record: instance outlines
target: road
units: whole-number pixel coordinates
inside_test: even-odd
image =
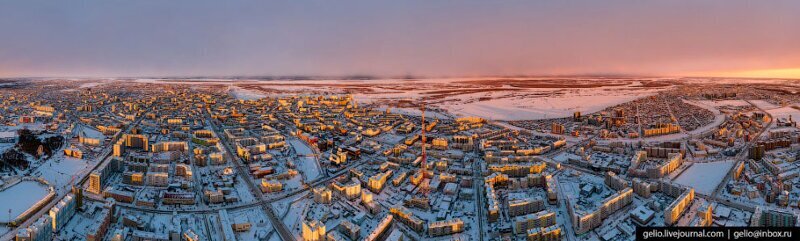
[[[261,191],[250,176],[248,170],[243,163],[241,159],[232,155],[233,151],[225,135],[222,135],[221,130],[209,117],[208,122],[212,129],[223,141],[223,145],[226,150],[225,157],[233,162],[237,169],[238,174],[245,182],[248,186],[250,190],[257,199],[255,202],[230,205],[219,207],[208,207],[200,209],[182,210],[177,210],[182,213],[203,214],[213,214],[223,209],[227,210],[236,209],[246,209],[261,206],[265,213],[272,223],[282,240],[295,240],[294,236],[274,212],[271,207],[271,203],[308,191],[312,188],[325,184],[341,176],[349,173],[351,169],[357,168],[366,163],[363,158],[332,174],[309,183],[302,188],[274,196],[264,197]],[[112,153],[113,145],[109,145],[115,142],[123,135],[120,133],[128,133],[132,128],[136,126],[143,120],[142,115],[131,124],[112,139],[112,141],[97,158],[99,160],[86,175],[81,177],[78,183],[82,186],[88,179],[90,172],[95,170],[103,161],[107,161]],[[167,214],[173,214],[176,210],[170,209],[162,209],[137,206],[132,204],[118,203],[119,208],[150,213]],[[57,197],[21,225],[23,227],[28,225],[49,211],[49,209],[65,196],[69,192],[65,192],[64,194]],[[13,240],[16,233],[16,228],[5,234],[0,240]],[[90,196],[85,196],[85,198],[98,201],[104,201],[95,199]],[[319,159],[319,154],[314,156]],[[312,148],[317,154],[317,151]]]
[[[753,146],[758,140],[763,133],[772,125],[773,119],[772,115],[768,112],[762,108],[757,105],[753,104],[748,100],[744,100],[748,103],[755,107],[759,110],[763,112],[769,117],[769,121],[765,124],[758,134],[749,142],[745,145],[735,158],[736,162],[732,167],[736,167],[740,162],[745,162],[748,157],[748,152],[749,148]],[[718,197],[721,191],[726,185],[733,174],[735,168],[731,168],[723,179],[721,183],[717,186],[711,196],[714,197]]]
[[[103,148],[102,154],[97,157],[101,158],[94,158],[97,160],[94,166],[92,166],[91,170],[83,173],[78,182],[78,186],[82,188],[83,184],[87,181],[91,173],[102,163],[108,160],[112,153],[114,143],[121,137],[123,133],[128,133],[133,127],[138,125],[143,120],[144,114],[141,114],[130,124],[127,127],[112,138],[111,142]],[[67,195],[71,191],[67,191],[58,194],[57,196],[35,213],[23,222],[2,236],[0,240],[13,240],[19,227],[26,227],[44,215],[49,215],[49,210]],[[152,108],[150,107],[145,113],[149,112]]]
[[[272,203],[307,191],[317,186],[322,185],[336,178],[349,173],[351,169],[356,168],[366,163],[363,158],[360,160],[352,163],[345,168],[336,172],[332,175],[308,183],[301,188],[274,196],[269,197],[265,197],[258,186],[253,183],[253,179],[249,174],[249,170],[245,166],[240,158],[234,156],[230,153],[235,153],[229,143],[227,136],[223,135],[222,131],[210,117],[210,113],[207,112],[207,120],[212,129],[222,140],[223,145],[226,150],[225,157],[232,161],[235,165],[237,169],[237,173],[246,183],[252,193],[259,201],[234,207],[235,208],[262,206],[266,215],[272,223],[282,240],[287,241],[292,241],[296,239],[280,218],[276,215],[271,207]],[[319,155],[314,155],[315,158],[319,158]],[[205,211],[196,211],[199,212],[207,212]]]
[[[226,150],[224,154],[226,159],[231,160],[235,165],[237,169],[237,173],[245,182],[253,195],[258,198],[257,204],[260,205],[280,237],[284,241],[293,241],[295,240],[294,236],[280,219],[279,220],[271,207],[271,202],[264,201],[262,191],[254,184],[252,179],[249,175],[249,170],[244,165],[242,159],[235,157],[230,153],[235,153],[230,146],[227,136],[223,134],[220,128],[216,125],[207,109],[206,114],[207,123],[212,126],[212,130],[223,140],[222,143]]]
[[[483,180],[481,162],[473,159],[474,178],[473,183],[473,188],[475,189],[476,201],[476,210],[478,214],[477,221],[478,219],[479,236],[479,241],[484,241],[484,220],[487,220],[485,212],[485,208],[486,208],[484,204],[485,194],[483,194],[484,190],[483,186],[484,182]]]

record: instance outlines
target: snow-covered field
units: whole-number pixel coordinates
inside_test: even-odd
[[[303,141],[297,139],[293,139],[289,141],[294,149],[298,156],[295,164],[296,164],[298,168],[304,175],[305,181],[309,181],[317,179],[320,175],[320,170],[317,164],[316,158],[312,156],[314,154],[310,147],[306,145]]]
[[[47,196],[48,192],[47,187],[35,181],[28,181],[24,180],[0,192],[0,209],[3,215],[0,215],[0,222],[7,222],[11,221],[30,208],[40,200]]]
[[[297,198],[288,198],[272,203],[272,208],[279,217],[286,227],[290,229],[294,235],[300,234],[300,226],[310,205],[313,205],[313,202],[306,198],[305,199],[306,194],[294,196]],[[301,238],[296,236],[297,239]]]
[[[237,99],[248,100],[258,99],[267,96],[280,96],[288,94],[352,94],[355,100],[361,103],[369,103],[384,104],[388,101],[395,104],[398,100],[426,101],[433,107],[438,107],[460,116],[478,116],[494,120],[520,120],[568,117],[574,112],[592,113],[611,106],[654,94],[672,87],[650,87],[642,88],[642,81],[577,78],[573,80],[559,78],[565,85],[547,86],[553,78],[497,78],[486,77],[480,78],[377,79],[361,80],[322,79],[306,80],[206,79],[177,80],[173,79],[139,79],[134,81],[142,83],[167,84],[220,84],[229,86],[228,92]],[[419,112],[415,110],[397,109],[411,115]],[[530,81],[530,85],[522,84],[518,81]],[[602,85],[585,85],[592,82]],[[539,87],[534,83],[545,83]],[[445,116],[435,116],[441,119]]]
[[[64,157],[63,154],[51,158],[48,162],[44,163],[36,169],[35,173],[46,180],[52,185],[59,188],[67,187],[73,176],[78,177],[89,171],[88,164],[86,160],[69,157]]]
[[[77,126],[74,130],[77,134],[82,136],[96,139],[100,140],[104,140],[106,138],[104,134],[98,130],[92,127],[85,125],[82,124]]]
[[[90,88],[98,86],[105,84],[106,83],[94,82],[88,82],[80,85],[79,88]]]
[[[792,106],[789,106],[785,107],[771,109],[768,109],[767,112],[771,114],[775,119],[784,118],[788,119],[790,116],[794,119],[792,120],[797,120],[800,116],[800,110],[790,107]]]
[[[522,120],[556,118],[561,118],[571,116],[574,112],[579,111],[583,113],[591,113],[599,111],[608,107],[626,102],[649,95],[649,92],[614,93],[606,91],[584,91],[585,93],[570,95],[539,97],[514,97],[502,98],[473,102],[464,104],[454,103],[442,107],[454,113],[464,116],[478,116],[493,120]]]
[[[402,80],[372,80],[364,81],[342,80],[310,81],[269,81],[260,87],[278,92],[285,91],[309,91],[337,93],[351,93],[356,100],[362,103],[375,103],[384,100],[418,100],[427,98],[430,105],[444,109],[451,113],[461,116],[478,116],[494,120],[515,120],[557,118],[571,116],[573,112],[592,113],[611,106],[654,94],[665,88],[645,88],[635,87],[641,83],[635,82],[627,85],[580,88],[531,88],[508,86],[496,87],[473,83],[474,79],[423,79],[414,81]],[[418,110],[412,109],[392,109],[408,114],[419,114]]]
[[[749,100],[749,102],[756,106],[765,110],[768,110],[777,108],[781,107],[763,100]]]
[[[751,104],[746,101],[742,100],[715,100],[717,101],[711,100],[703,100],[697,102],[701,102],[700,103],[716,107],[727,106],[751,106],[749,105]]]
[[[397,113],[407,115],[417,116],[421,116],[422,114],[420,109],[412,108],[403,108],[389,107],[383,106],[375,109],[379,110],[384,111],[388,108],[391,113]],[[445,114],[428,110],[426,110],[425,115],[426,118],[447,119],[452,119],[451,117]]]
[[[695,188],[697,192],[705,194],[711,194],[731,169],[736,162],[732,160],[727,161],[700,163],[695,163],[674,180],[677,183]]]
[[[260,99],[266,97],[266,95],[259,93],[255,91],[244,89],[237,86],[231,86],[229,89],[230,93],[234,98],[242,100],[255,100]]]

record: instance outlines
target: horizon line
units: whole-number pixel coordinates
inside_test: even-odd
[[[750,79],[777,80],[800,80],[800,77],[761,77],[709,75],[645,75],[623,74],[557,74],[549,75],[545,74],[541,75],[522,74],[504,75],[381,75],[363,74],[341,75],[307,75],[303,74],[295,75],[246,75],[153,75],[131,76],[4,76],[0,76],[0,80],[28,79],[33,80],[56,79],[78,79],[82,80],[99,79],[115,79],[119,80],[134,79],[185,79],[189,80],[196,79],[230,79],[253,80],[293,80],[297,81],[308,80],[370,80],[393,79],[446,79],[469,78],[605,78],[624,79],[647,78],[673,78],[677,79],[692,78],[701,78]]]

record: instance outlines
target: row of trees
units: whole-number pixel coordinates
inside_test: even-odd
[[[54,150],[58,150],[64,143],[64,138],[60,136],[53,136],[45,138],[44,140],[40,139],[38,135],[27,129],[23,129],[19,131],[19,140],[16,146],[24,152],[34,156],[34,157],[39,158],[43,156],[52,156]]]
[[[7,171],[13,170],[14,168],[22,170],[27,169],[30,164],[27,160],[25,153],[33,156],[36,158],[49,157],[53,155],[53,152],[59,150],[61,146],[63,146],[65,139],[61,136],[53,136],[42,139],[40,139],[39,135],[27,129],[18,130],[19,137],[15,147],[8,150],[0,155],[0,170]]]
[[[25,157],[24,153],[12,148],[7,151],[0,156],[0,170],[5,171],[10,171],[15,169],[13,168],[22,169],[28,169],[29,164]]]

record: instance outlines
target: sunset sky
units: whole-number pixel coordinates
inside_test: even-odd
[[[54,1],[21,0],[0,2],[0,77],[40,76],[45,77],[188,76],[207,75],[402,75],[441,76],[530,75],[619,75],[773,77],[800,78],[800,1],[643,1],[639,0],[621,1],[433,1],[429,0],[379,1],[214,1],[198,0],[108,1]]]

